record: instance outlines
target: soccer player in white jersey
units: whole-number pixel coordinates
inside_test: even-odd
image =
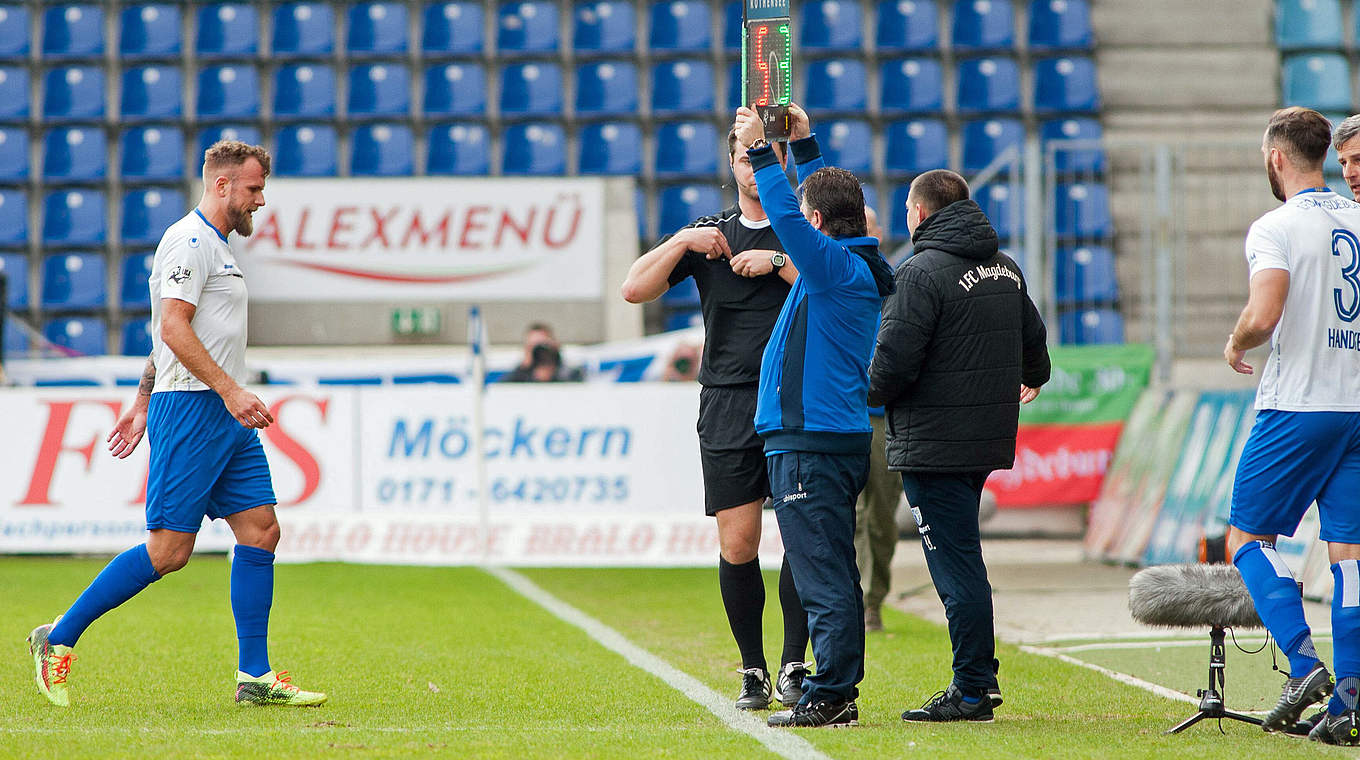
[[[237,540],[231,568],[230,597],[240,646],[235,701],[244,705],[317,705],[326,701],[326,694],[303,691],[291,683],[285,671],[275,672],[268,663],[267,630],[273,591],[273,552],[280,538],[270,471],[257,431],[274,422],[266,404],[244,387],[247,308],[246,282],[229,245],[228,234],[251,235],[253,212],[265,204],[263,191],[272,160],[262,147],[222,140],[206,150],[203,170],[204,192],[198,207],[167,229],[156,252],[150,280],[154,345],[134,406],[123,415],[108,438],[113,455],[126,458],[147,431],[151,448],[146,504],[148,540],[114,558],[61,617],[34,630],[28,639],[39,689],[54,705],[69,705],[68,681],[76,640],[93,621],[188,562],[204,517],[226,520]]]
[[[1290,671],[1280,699],[1263,721],[1266,731],[1290,730],[1307,707],[1333,692],[1332,678],[1314,647],[1296,581],[1273,545],[1279,534],[1293,535],[1309,506],[1316,501],[1335,580],[1332,615],[1333,657],[1337,680],[1331,702],[1311,720],[1311,739],[1336,744],[1360,744],[1357,698],[1360,694],[1360,451],[1360,273],[1360,204],[1327,190],[1322,167],[1331,137],[1331,124],[1316,111],[1295,107],[1278,110],[1270,119],[1262,145],[1271,191],[1284,203],[1252,224],[1245,243],[1250,276],[1248,301],[1225,347],[1226,362],[1238,373],[1252,374],[1244,353],[1269,341],[1272,349],[1261,374],[1256,401],[1257,417],[1238,465],[1232,498],[1228,550],[1245,582],[1263,622],[1289,658]]]

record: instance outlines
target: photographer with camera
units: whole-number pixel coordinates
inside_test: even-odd
[[[633,264],[621,289],[625,301],[639,304],[653,300],[691,276],[697,284],[706,336],[697,376],[701,389],[697,428],[704,482],[706,514],[716,519],[720,545],[719,584],[729,624],[741,654],[742,685],[735,705],[740,709],[766,709],[773,696],[788,706],[802,698],[801,682],[806,675],[807,623],[787,562],[781,569],[779,592],[784,621],[784,641],[780,671],[773,691],[764,654],[762,624],[766,592],[758,558],[764,501],[771,495],[761,440],[753,429],[761,356],[785,299],[798,273],[773,231],[761,203],[747,149],[729,131],[727,155],[737,190],[737,204],[711,216],[702,217],[662,240]],[[775,148],[783,162],[783,145]]]
[[[584,380],[581,368],[566,368],[563,363],[559,345],[550,326],[544,323],[532,323],[525,332],[525,355],[522,363],[502,379],[503,382],[520,383],[545,382],[578,382]]]

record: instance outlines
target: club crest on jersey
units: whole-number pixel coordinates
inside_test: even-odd
[[[192,270],[178,265],[167,277],[168,281],[173,284],[178,285],[182,284],[187,281],[192,277]]]
[[[190,237],[187,243],[190,248],[198,248],[200,244],[199,237]]]

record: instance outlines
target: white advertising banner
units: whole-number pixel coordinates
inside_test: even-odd
[[[692,384],[619,384],[490,385],[485,393],[485,501],[481,495],[472,424],[475,393],[465,385],[405,387],[270,387],[257,389],[277,420],[261,434],[271,469],[284,536],[277,553],[281,561],[338,560],[395,563],[446,564],[703,566],[714,563],[719,548],[714,521],[703,514],[702,482],[695,429],[697,390]],[[0,439],[0,553],[116,552],[144,539],[144,508],[149,446],[145,440],[128,460],[115,460],[106,451],[105,437],[131,398],[132,388],[110,389],[19,389],[0,392],[0,418],[6,421],[7,435]],[[233,543],[224,523],[205,523],[198,548],[220,551]],[[761,556],[775,562],[783,552],[772,513],[767,513]]]
[[[266,190],[267,205],[254,215],[255,234],[233,244],[255,302],[360,302],[445,299],[474,301],[593,300],[602,297],[604,270],[604,181],[597,178],[476,179],[427,178],[315,179],[272,178]]]

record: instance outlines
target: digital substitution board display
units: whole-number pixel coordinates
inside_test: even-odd
[[[792,97],[792,37],[788,2],[772,2],[768,0],[748,0],[744,3],[745,35],[743,42],[743,103],[757,111],[765,125],[767,138],[772,140],[787,139],[789,132],[788,106]]]

